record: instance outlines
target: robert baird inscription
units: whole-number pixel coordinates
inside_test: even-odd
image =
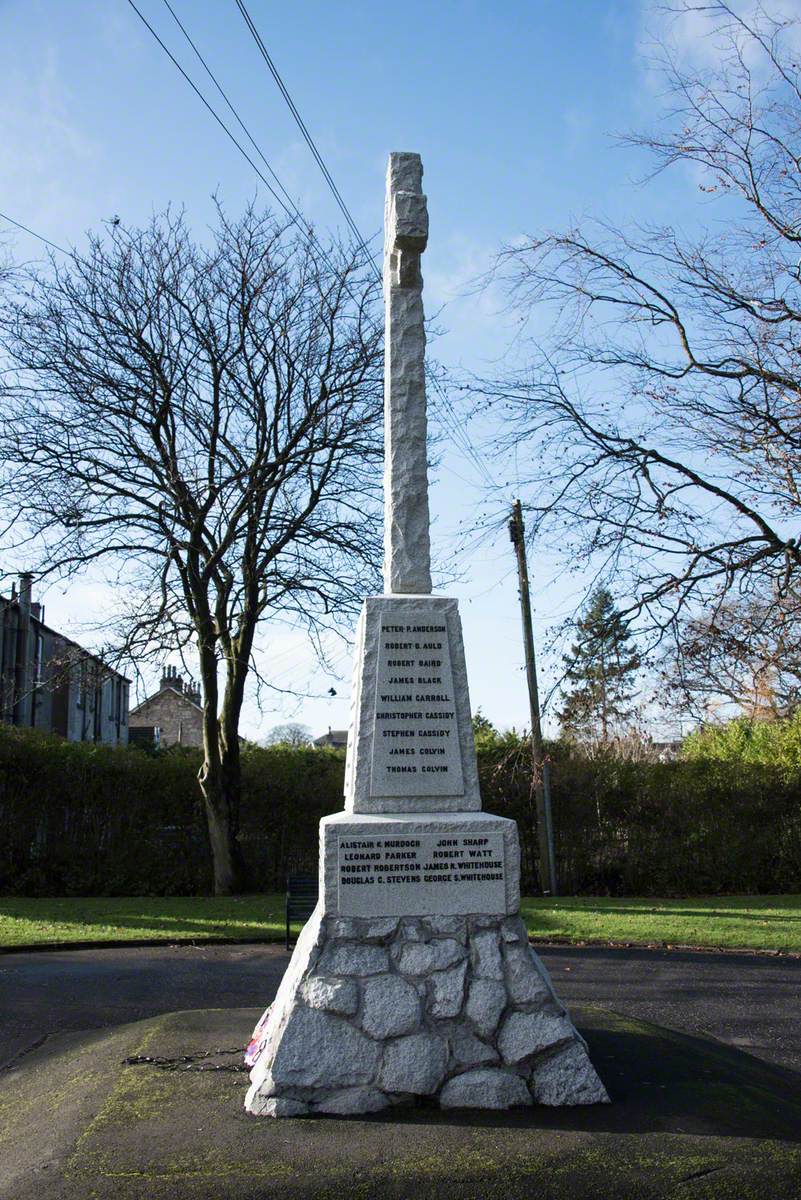
[[[451,835],[426,834],[356,837],[344,834],[338,840],[338,906],[340,914],[356,916],[389,915],[456,914],[506,911],[503,834],[494,832]]]
[[[453,684],[447,620],[435,611],[413,611],[406,608],[394,614],[389,610],[382,614],[379,641],[371,779],[371,796],[401,796],[464,795],[464,788]]]

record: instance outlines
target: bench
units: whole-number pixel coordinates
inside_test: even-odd
[[[305,922],[312,914],[317,904],[319,887],[317,875],[290,875],[287,879],[286,906],[286,950],[290,949],[290,922]]]

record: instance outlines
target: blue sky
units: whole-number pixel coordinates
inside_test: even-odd
[[[481,371],[507,348],[512,331],[497,294],[466,295],[466,289],[504,242],[566,225],[590,212],[623,223],[632,218],[693,223],[703,218],[702,199],[689,173],[663,177],[644,189],[634,182],[646,165],[634,152],[614,146],[614,133],[653,124],[662,109],[659,89],[647,67],[647,40],[660,18],[640,0],[406,2],[403,6],[361,2],[277,4],[272,0],[250,0],[251,13],[364,236],[374,235],[381,225],[386,155],[392,149],[418,150],[423,156],[432,232],[423,265],[429,313],[444,305],[434,354],[448,365]],[[82,245],[84,231],[115,215],[134,225],[169,203],[183,204],[197,232],[210,222],[214,191],[233,212],[255,195],[268,200],[252,170],[211,119],[125,0],[0,0],[0,210],[61,245]],[[339,213],[232,0],[171,0],[176,10],[283,182],[308,218],[323,227],[337,228]],[[501,726],[528,724],[512,549],[503,533],[462,560],[463,579],[453,591],[461,600],[473,705]],[[280,684],[322,693],[334,682],[337,699],[270,700],[264,714],[249,702],[243,731],[256,737],[287,719],[303,721],[316,733],[347,724],[349,667],[347,650],[335,651],[341,682],[315,673],[301,634],[270,627],[264,631],[264,670]],[[442,460],[432,487],[435,556],[451,556],[460,524],[471,523],[484,502],[477,471],[454,446],[447,431],[440,429]],[[542,547],[532,558],[538,639],[578,601],[581,581],[549,583],[561,565],[556,548]],[[48,621],[92,641],[85,628],[111,597],[95,580],[47,593]],[[136,0],[140,8],[215,105],[220,104],[162,0]],[[16,259],[41,257],[41,244],[0,222],[0,237]],[[695,29],[688,25],[677,30],[682,53],[697,54]],[[514,466],[492,468],[513,500]],[[541,667],[546,692],[557,663],[543,653]]]

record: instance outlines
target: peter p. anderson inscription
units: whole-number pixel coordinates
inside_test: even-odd
[[[371,779],[371,796],[441,795],[464,795],[464,788],[453,684],[447,621],[434,611],[414,613],[407,610],[382,613],[379,640]]]
[[[505,910],[505,877],[503,835],[499,832],[486,833],[462,833],[449,836],[426,834],[356,837],[344,834],[338,841],[338,908],[341,915],[415,915],[429,913],[501,912]]]

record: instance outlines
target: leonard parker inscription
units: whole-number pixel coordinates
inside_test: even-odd
[[[435,611],[407,609],[382,612],[380,627],[371,774],[371,796],[401,796],[464,795],[464,787],[451,664],[451,655],[447,619]]]

